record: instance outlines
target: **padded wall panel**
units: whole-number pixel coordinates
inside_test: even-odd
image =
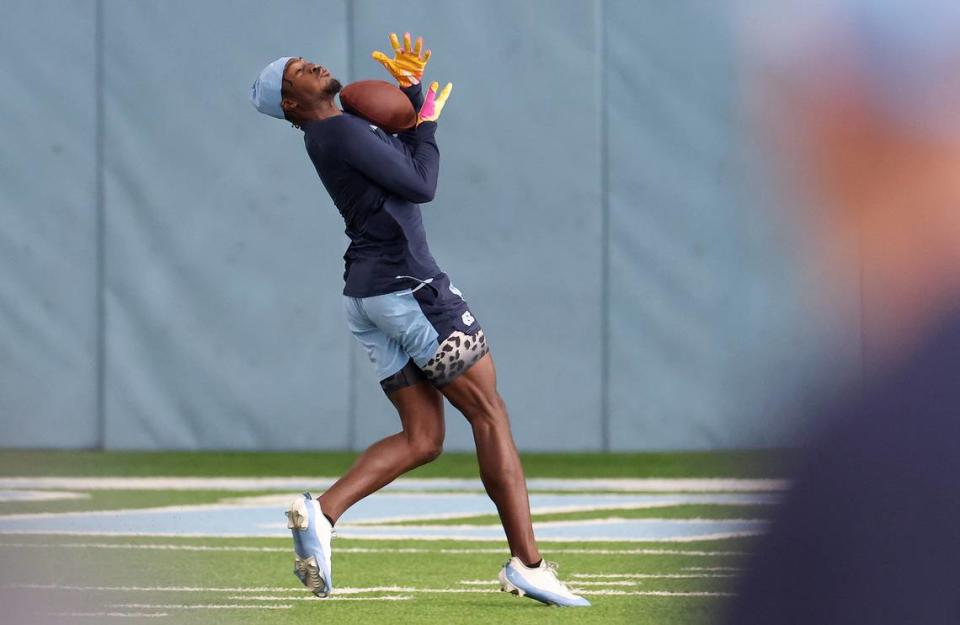
[[[95,2],[89,1],[53,0],[12,0],[4,3],[0,25],[0,62],[5,88],[0,91],[0,222],[0,447],[90,447],[98,445],[96,349],[97,345],[96,298],[97,261],[96,248],[97,197],[96,160]]]
[[[345,3],[305,1],[212,3],[172,0],[107,3],[105,25],[107,318],[107,445],[122,448],[342,448],[348,444],[348,343],[340,325],[340,258],[343,248],[342,223],[325,194],[304,149],[301,134],[287,123],[257,114],[247,99],[252,81],[269,61],[284,55],[317,56],[334,68],[346,65]]]

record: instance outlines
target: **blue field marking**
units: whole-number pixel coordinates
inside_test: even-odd
[[[702,540],[759,534],[765,530],[766,522],[752,519],[730,520],[701,519],[691,520],[656,519],[626,519],[611,521],[601,519],[563,522],[559,523],[534,523],[537,540],[545,541],[595,542],[600,541],[683,541]],[[390,539],[401,539],[504,540],[505,536],[501,526],[454,526],[436,525],[432,526],[352,526],[340,531],[339,535],[345,538]]]
[[[61,489],[73,491],[116,490],[189,490],[322,492],[336,481],[337,477],[250,477],[246,478],[216,477],[0,477],[0,489]],[[786,491],[790,485],[785,481],[772,479],[692,478],[527,478],[528,491],[563,491],[593,493],[604,491],[677,493],[686,492],[742,492],[753,493]],[[383,488],[385,492],[462,491],[485,492],[480,479],[447,478],[412,478],[402,477]]]
[[[176,506],[148,509],[93,512],[51,513],[0,516],[0,533],[231,536],[284,536],[287,532],[282,506],[271,503],[250,502]],[[497,513],[492,502],[483,494],[379,493],[361,501],[344,515],[337,527],[340,536],[352,538],[399,538],[406,537],[476,539],[503,539],[500,526],[384,526],[385,521],[406,518],[420,519],[426,525],[433,519]],[[597,540],[606,537],[617,540],[682,540],[762,531],[762,522],[750,520],[695,520],[631,519],[618,521],[597,520],[538,524],[538,537],[547,540]],[[718,493],[714,494],[598,495],[530,495],[533,512],[579,509],[586,510],[617,506],[646,506],[688,504],[768,504],[777,502],[776,496],[765,494]]]

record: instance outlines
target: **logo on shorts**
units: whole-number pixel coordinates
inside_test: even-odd
[[[472,314],[468,311],[463,313],[461,318],[464,325],[469,326],[471,325],[476,321]]]

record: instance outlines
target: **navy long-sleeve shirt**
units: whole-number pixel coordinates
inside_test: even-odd
[[[324,185],[345,221],[347,234],[351,242],[345,254],[344,294],[353,297],[366,297],[402,290],[416,284],[414,279],[425,280],[442,274],[428,247],[419,204],[431,201],[435,192],[439,168],[439,151],[435,140],[436,122],[425,122],[394,137],[349,112],[303,125],[306,149]],[[404,89],[417,111],[422,103],[420,85]]]

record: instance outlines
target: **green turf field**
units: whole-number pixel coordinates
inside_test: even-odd
[[[290,540],[282,536],[228,537],[173,535],[106,535],[90,532],[68,534],[3,532],[3,521],[44,522],[80,511],[101,511],[92,517],[108,524],[124,511],[161,509],[172,518],[201,504],[212,508],[289,497],[285,490],[237,488],[101,488],[97,482],[75,488],[30,486],[22,492],[75,495],[79,498],[13,502],[9,493],[19,490],[6,482],[0,498],[0,600],[9,618],[20,610],[32,613],[33,622],[290,623],[619,623],[684,624],[709,622],[730,591],[752,539],[736,537],[688,541],[540,542],[546,558],[560,563],[560,577],[594,603],[590,609],[557,609],[499,592],[495,576],[508,555],[503,540],[334,539],[334,596],[324,601],[311,597],[293,576]],[[231,477],[333,476],[351,462],[352,454],[308,454],[315,461],[304,463],[305,454],[257,453],[132,454],[128,453],[0,452],[0,478],[37,476],[81,478],[182,476]],[[779,455],[767,451],[711,454],[526,455],[523,461],[531,478],[612,478],[675,477],[774,478],[780,475]],[[770,514],[771,504],[700,504],[572,510],[535,514],[535,523],[561,526],[582,521],[728,519],[762,519]],[[491,515],[466,513],[450,518],[380,521],[378,527],[400,530],[428,525],[442,532],[481,528],[497,522]],[[417,477],[476,477],[475,461],[469,454],[451,454],[417,473]],[[428,503],[416,513],[429,515],[429,501],[478,491],[445,488],[434,493],[416,493]],[[404,496],[405,488],[397,488],[392,497]]]

